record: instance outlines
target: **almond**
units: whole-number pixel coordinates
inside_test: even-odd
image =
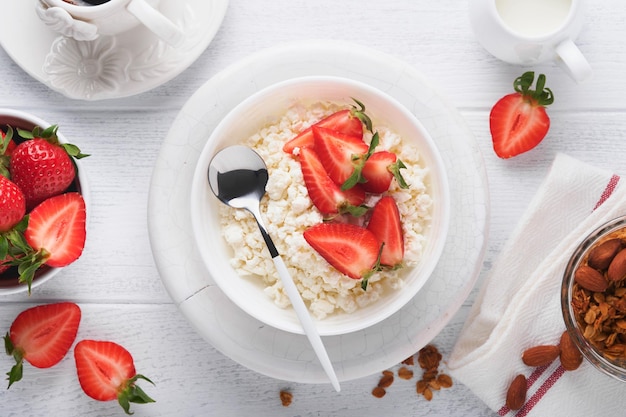
[[[543,366],[547,365],[553,361],[559,356],[560,352],[560,347],[553,345],[539,345],[525,350],[522,355],[522,360],[526,365],[534,367]]]
[[[621,249],[615,256],[611,262],[608,268],[607,273],[607,278],[611,281],[620,281],[626,277],[626,249]]]
[[[561,349],[560,358],[561,364],[564,369],[568,371],[572,371],[578,368],[582,362],[583,358],[581,353],[570,337],[569,333],[566,330],[562,335],[560,341],[560,351]]]
[[[607,281],[601,273],[595,269],[589,266],[585,265],[581,265],[575,272],[574,277],[575,282],[579,284],[582,287],[590,291],[595,292],[603,292],[607,289],[608,285]]]
[[[608,268],[611,262],[623,245],[620,238],[616,238],[605,241],[591,250],[588,257],[587,264],[593,268],[600,270],[604,270]]]
[[[506,406],[511,410],[517,410],[521,408],[526,401],[527,387],[527,383],[526,378],[523,374],[519,374],[514,378],[509,387],[507,392],[506,399]]]

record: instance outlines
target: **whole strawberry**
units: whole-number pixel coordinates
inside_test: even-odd
[[[46,199],[62,193],[67,190],[74,180],[76,173],[76,168],[72,157],[79,158],[86,156],[80,153],[79,149],[72,145],[59,143],[56,133],[58,128],[56,125],[44,130],[37,127],[31,132],[18,130],[19,135],[26,140],[21,143],[13,150],[10,161],[10,173],[12,181],[23,191],[26,201],[27,212]]]
[[[9,232],[15,225],[21,221],[25,214],[26,208],[24,195],[20,188],[14,183],[4,176],[0,175],[0,233]]]
[[[490,131],[492,136],[494,152],[501,158],[509,158],[525,152],[537,146],[547,134],[550,126],[550,120],[544,107],[553,103],[554,98],[551,90],[545,87],[546,76],[542,74],[538,76],[535,89],[531,89],[534,79],[534,72],[526,72],[515,80],[514,85],[515,93],[509,94],[501,98],[493,107],[490,113]]]

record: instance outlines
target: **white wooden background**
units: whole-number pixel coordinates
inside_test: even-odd
[[[158,403],[133,407],[136,416],[496,416],[461,384],[437,393],[431,403],[416,395],[414,382],[397,380],[382,400],[369,394],[380,378],[378,374],[342,384],[342,393],[335,393],[330,385],[306,385],[279,381],[252,372],[219,353],[196,334],[171,301],[161,283],[149,247],[146,214],[148,190],[153,165],[161,144],[182,105],[203,83],[230,64],[254,52],[288,41],[315,39],[339,39],[373,47],[409,62],[425,75],[460,110],[480,143],[489,179],[491,202],[490,234],[481,277],[488,273],[503,245],[547,171],[556,153],[561,151],[587,162],[626,174],[626,28],[626,4],[621,0],[588,1],[587,24],[577,42],[593,67],[593,78],[578,86],[552,64],[532,68],[545,73],[556,98],[549,111],[553,123],[549,135],[537,149],[511,160],[499,160],[492,151],[488,129],[488,113],[492,104],[511,89],[512,81],[526,69],[502,63],[489,55],[475,42],[468,21],[466,1],[458,0],[317,1],[289,0],[259,1],[231,0],[225,20],[214,41],[194,64],[175,79],[147,93],[124,99],[99,102],[72,101],[33,80],[0,49],[0,105],[30,112],[60,126],[65,135],[93,156],[86,160],[91,190],[91,218],[88,243],[81,259],[27,298],[21,294],[0,298],[0,332],[4,332],[19,312],[36,304],[61,300],[76,301],[84,312],[79,338],[114,339],[128,348],[135,357],[137,369],[154,380],[157,387],[144,386]],[[122,413],[116,403],[99,403],[84,396],[77,383],[71,355],[54,368],[42,371],[26,365],[24,380],[0,392],[0,416],[108,416]],[[477,289],[434,341],[446,357],[451,350]],[[282,407],[277,393],[287,388],[295,395],[291,407]],[[12,361],[0,358],[0,368],[8,371]]]

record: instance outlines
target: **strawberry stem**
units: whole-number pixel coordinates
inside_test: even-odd
[[[400,188],[404,189],[408,189],[410,187],[409,186],[406,182],[400,171],[401,169],[405,169],[407,168],[405,164],[399,159],[397,161],[388,167],[389,171],[393,174]]]
[[[8,390],[13,383],[21,380],[23,375],[23,353],[22,349],[16,348],[13,343],[8,332],[4,337],[5,349],[7,355],[11,356],[15,359],[16,363],[7,374],[9,383],[7,388]]]
[[[119,392],[118,397],[118,402],[124,410],[126,414],[131,415],[134,413],[130,411],[130,403],[141,404],[156,402],[144,392],[140,387],[135,384],[138,379],[142,379],[154,385],[155,385],[150,379],[140,374],[138,374],[128,380],[124,389]]]
[[[344,183],[340,187],[343,192],[354,187],[356,184],[366,182],[362,175],[362,171],[366,161],[367,161],[374,152],[379,143],[379,136],[378,132],[375,132],[371,140],[367,153],[363,155],[353,156],[353,161],[358,161],[358,163],[355,163],[354,169],[352,173]]]
[[[32,131],[23,130],[18,128],[18,135],[24,139],[28,140],[36,138],[42,138],[52,144],[61,146],[68,154],[75,159],[79,159],[90,156],[87,154],[83,154],[77,146],[72,144],[66,143],[62,144],[59,142],[57,133],[58,129],[58,125],[52,125],[43,130],[40,126],[35,126]]]
[[[11,141],[13,137],[13,130],[11,126],[8,126],[3,139],[0,134],[0,175],[4,176],[10,179],[10,173],[9,169],[10,163],[10,156],[6,155],[5,154]]]
[[[546,79],[545,74],[540,74],[537,79],[535,91],[531,89],[535,75],[533,71],[528,71],[523,74],[514,81],[514,87],[515,91],[521,94],[526,98],[536,101],[536,103],[542,106],[546,106],[552,104],[554,100],[553,94],[550,89],[545,87]]]
[[[360,107],[357,108],[356,106],[352,106],[351,113],[353,116],[358,118],[365,126],[367,130],[373,133],[372,128],[372,122],[369,116],[365,112],[365,107],[363,103],[356,99],[352,98],[355,103]]]

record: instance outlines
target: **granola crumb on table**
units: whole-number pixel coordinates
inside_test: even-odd
[[[441,389],[453,387],[453,380],[448,374],[440,373],[439,368],[442,356],[438,349],[433,345],[427,345],[416,354],[402,361],[397,372],[399,378],[405,380],[411,380],[415,374],[415,370],[409,369],[415,365],[414,357],[417,356],[417,361],[422,371],[422,376],[416,383],[416,392],[430,402],[433,397],[433,391],[438,391]],[[387,393],[386,389],[390,387],[394,380],[394,372],[390,370],[384,370],[379,380],[378,384],[372,391],[372,395],[377,398],[382,398]]]
[[[281,390],[279,394],[281,402],[284,407],[288,407],[292,402],[293,398],[293,394],[290,392],[286,390]]]

